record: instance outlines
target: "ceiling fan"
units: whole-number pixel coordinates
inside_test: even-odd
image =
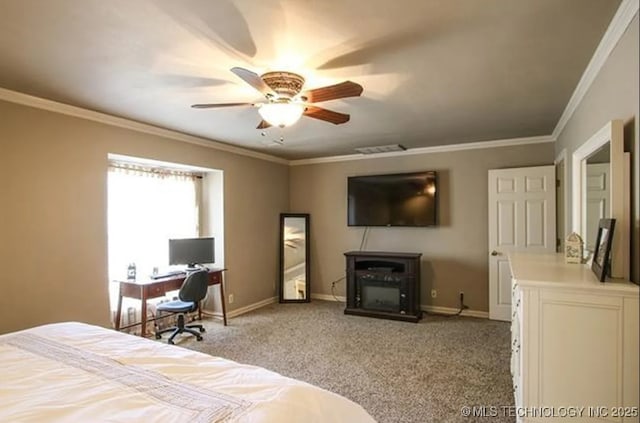
[[[195,104],[190,107],[201,109],[241,106],[250,106],[257,107],[262,119],[256,129],[263,129],[273,126],[287,127],[296,122],[302,115],[339,125],[349,121],[350,115],[333,111],[314,105],[316,103],[343,98],[360,96],[363,90],[363,86],[350,81],[306,91],[301,91],[305,82],[304,77],[295,73],[284,71],[268,72],[260,76],[252,71],[239,67],[233,67],[231,71],[266,97],[266,103],[235,103]]]

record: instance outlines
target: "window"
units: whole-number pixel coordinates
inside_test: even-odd
[[[168,268],[168,239],[195,237],[199,236],[199,218],[200,178],[198,174],[182,171],[113,162],[109,164],[108,179],[108,239],[109,281],[126,277],[128,263],[135,263],[139,277],[151,275],[153,267]],[[117,284],[110,283],[111,306],[114,310],[117,302]]]

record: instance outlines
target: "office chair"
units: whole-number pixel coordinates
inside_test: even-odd
[[[205,270],[198,270],[187,275],[179,291],[178,300],[162,303],[157,306],[157,311],[164,311],[178,314],[177,326],[167,328],[157,331],[155,335],[156,339],[161,339],[163,333],[173,331],[168,340],[168,344],[174,344],[173,338],[180,333],[187,332],[195,335],[199,342],[204,338],[199,334],[206,331],[201,324],[189,324],[185,325],[185,313],[192,312],[198,310],[199,302],[206,297],[208,285],[208,272]],[[195,330],[195,328],[199,329],[199,332]]]

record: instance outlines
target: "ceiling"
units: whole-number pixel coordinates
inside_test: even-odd
[[[414,148],[551,134],[620,2],[614,0],[184,0],[0,0],[0,87],[290,159],[352,154],[357,147],[400,143],[408,148]],[[264,97],[229,70],[236,65],[260,74],[269,70],[290,70],[304,75],[308,89],[350,80],[364,86],[363,96],[321,103],[323,107],[352,115],[350,122],[338,126],[306,117],[290,128],[255,129],[260,119],[256,108],[247,107],[201,110],[189,108],[193,103],[254,102]],[[284,145],[272,145],[282,136]]]

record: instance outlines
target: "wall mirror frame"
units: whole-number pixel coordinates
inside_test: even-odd
[[[611,277],[629,279],[630,271],[630,239],[630,154],[624,152],[623,126],[622,120],[612,120],[597,132],[582,145],[574,151],[572,158],[572,229],[586,241],[588,232],[587,201],[588,178],[587,173],[587,161],[605,147],[609,146],[609,181],[605,181],[609,187],[609,200],[603,213],[606,217],[616,219],[615,229],[611,254]]]
[[[309,242],[310,228],[310,214],[298,213],[281,213],[280,218],[280,275],[279,298],[280,303],[301,303],[310,301],[310,246]]]

